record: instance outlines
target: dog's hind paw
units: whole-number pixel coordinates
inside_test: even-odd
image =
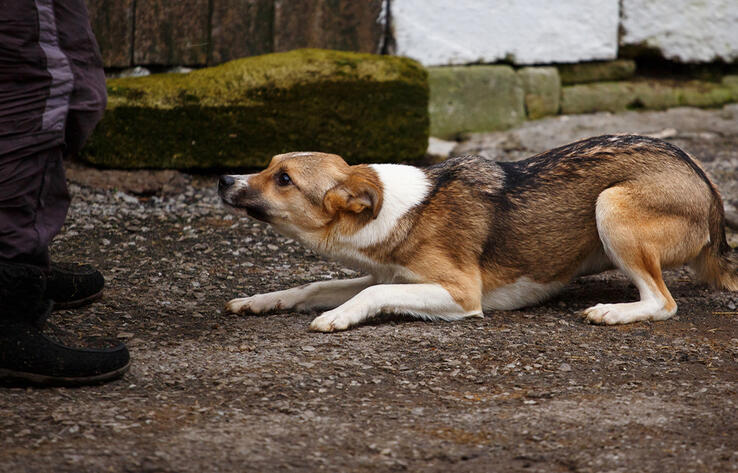
[[[598,304],[585,310],[584,315],[592,323],[609,325],[622,324],[627,324],[640,321],[651,320],[665,320],[672,316],[676,311],[676,306],[671,310],[667,310],[660,303],[653,301],[640,301],[639,302],[612,304]]]

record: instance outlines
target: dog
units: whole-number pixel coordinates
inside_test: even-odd
[[[722,200],[717,190],[698,163],[679,148],[658,139],[634,135],[606,135],[583,140],[516,162],[497,162],[477,156],[454,157],[426,168],[393,164],[349,165],[338,155],[314,152],[300,152],[275,155],[267,168],[258,174],[221,176],[218,184],[221,200],[230,210],[270,224],[276,231],[322,254],[369,275],[353,279],[317,282],[290,289],[230,300],[225,310],[239,314],[286,310],[307,311],[326,310],[309,325],[312,330],[326,332],[345,330],[381,313],[402,313],[426,319],[450,321],[483,316],[484,309],[509,310],[534,305],[557,293],[573,278],[616,268],[623,272],[638,289],[640,297],[636,302],[598,304],[583,311],[589,322],[600,324],[624,324],[647,320],[668,320],[678,309],[662,278],[662,269],[689,263],[699,280],[719,289],[738,290],[738,258],[726,241]]]

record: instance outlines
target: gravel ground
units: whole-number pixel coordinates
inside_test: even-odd
[[[68,169],[74,200],[66,227],[52,248],[56,258],[92,262],[107,276],[106,297],[85,309],[55,312],[54,322],[78,332],[115,335],[128,341],[134,366],[123,379],[107,385],[74,389],[0,389],[0,471],[80,472],[86,471],[165,472],[198,471],[566,471],[589,472],[738,471],[738,308],[738,293],[714,292],[693,284],[687,270],[667,271],[666,280],[679,305],[678,315],[668,321],[616,327],[589,326],[578,313],[597,302],[633,300],[637,291],[617,272],[577,279],[558,297],[540,306],[520,311],[490,311],[485,318],[453,323],[429,323],[403,317],[388,317],[340,334],[316,334],[306,330],[313,315],[288,313],[246,318],[223,313],[223,304],[233,296],[270,291],[315,280],[352,276],[357,273],[324,260],[257,223],[229,215],[221,208],[214,187],[216,175],[99,171],[72,164]],[[738,105],[711,111],[684,109],[668,112],[557,118],[530,123],[512,131],[466,137],[456,151],[477,151],[502,159],[517,159],[585,135],[609,131],[657,133],[701,158],[723,192],[729,212],[738,205]]]

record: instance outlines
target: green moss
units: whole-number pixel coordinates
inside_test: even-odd
[[[83,153],[84,158],[97,165],[122,168],[179,168],[258,167],[265,165],[275,153],[300,150],[316,150],[339,153],[350,162],[385,162],[413,160],[424,156],[428,137],[428,97],[427,74],[420,64],[404,58],[321,50],[299,50],[243,59],[182,75],[168,74],[108,81],[109,108]]]

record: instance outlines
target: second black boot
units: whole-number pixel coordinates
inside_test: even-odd
[[[52,260],[47,280],[46,297],[54,301],[54,309],[65,309],[78,307],[98,299],[102,296],[105,281],[101,273],[90,265],[84,264],[53,262]]]

